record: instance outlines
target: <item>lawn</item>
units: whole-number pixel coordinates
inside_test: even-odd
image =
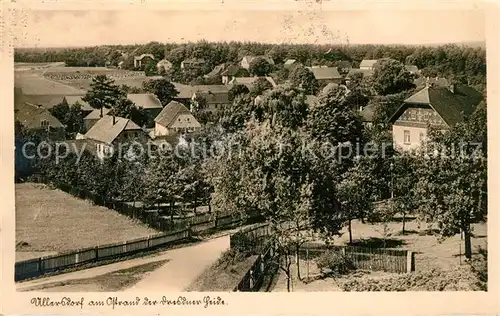
[[[136,221],[107,208],[94,205],[90,202],[76,198],[62,191],[51,189],[41,184],[24,183],[15,185],[16,208],[16,251],[21,253],[17,255],[18,258],[27,259],[26,253],[31,257],[36,257],[37,252],[51,253],[66,251],[124,241],[155,234],[159,232],[149,228],[140,222]]]

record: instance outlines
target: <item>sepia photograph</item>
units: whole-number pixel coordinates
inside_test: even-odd
[[[317,292],[488,291],[488,164],[486,19],[484,10],[450,11],[345,10],[329,11],[318,9],[301,11],[31,10],[16,12],[13,46],[15,165],[15,248],[14,279],[16,292],[205,292]],[[50,302],[41,294],[32,304],[39,307]],[[102,304],[126,304],[109,297]],[[211,297],[208,304],[220,304],[221,297]]]

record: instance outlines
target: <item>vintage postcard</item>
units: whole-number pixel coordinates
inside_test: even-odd
[[[2,275],[0,310],[4,315],[137,314],[154,315],[208,313],[220,315],[412,314],[427,315],[495,315],[498,311],[498,217],[496,213],[495,147],[494,103],[498,101],[498,5],[485,2],[443,4],[438,2],[350,3],[327,1],[272,1],[268,3],[219,1],[156,3],[34,3],[14,1],[2,5],[2,201],[1,241]]]

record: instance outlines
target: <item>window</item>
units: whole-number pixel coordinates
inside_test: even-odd
[[[411,142],[410,135],[410,131],[406,130],[404,132],[404,144],[410,144]]]
[[[49,122],[46,120],[41,120],[41,126],[44,127],[48,127],[49,126]]]

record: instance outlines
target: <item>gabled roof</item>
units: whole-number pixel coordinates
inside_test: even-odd
[[[307,67],[314,75],[317,80],[339,79],[343,78],[342,77],[339,73],[337,67],[323,67],[319,68]]]
[[[450,83],[446,78],[442,77],[431,77],[433,78],[427,77],[420,77],[414,80],[414,82],[417,88],[422,88],[428,85],[444,87],[449,87]]]
[[[220,76],[224,70],[226,66],[224,63],[216,66],[215,66],[213,70],[204,76],[207,77],[213,77]]]
[[[373,70],[367,69],[362,69],[352,68],[352,70],[351,68],[346,76],[347,79],[355,74],[360,73],[364,76],[362,77],[368,77],[373,75]]]
[[[173,64],[169,61],[165,59],[161,59],[163,60],[158,61],[157,65],[167,64],[171,64],[169,65]]]
[[[264,78],[271,83],[272,86],[275,87],[277,86],[275,82],[272,77],[236,77],[232,79],[229,84],[233,85],[237,84],[241,84],[246,86],[249,88],[253,87],[252,86],[255,82],[257,80],[260,78]]]
[[[428,105],[438,113],[448,126],[452,126],[461,121],[466,117],[472,114],[476,107],[482,101],[482,94],[470,87],[463,85],[454,85],[451,89],[446,87],[433,86],[429,86],[417,92],[405,100],[403,106],[401,106],[391,118],[391,122],[396,121],[408,105]],[[452,88],[454,92],[451,91]]]
[[[244,72],[248,75],[248,71],[244,68],[239,65],[229,65],[222,73],[221,75],[226,76],[233,76],[237,74],[239,71]]]
[[[136,56],[135,55],[134,60],[141,60],[146,57],[148,57],[154,60],[155,59],[153,55],[151,54],[141,54],[140,56]]]
[[[373,67],[378,60],[362,60],[360,64],[360,68],[363,67]]]
[[[142,131],[140,127],[129,119],[124,118],[120,117],[115,117],[115,124],[113,124],[113,116],[106,115],[95,123],[85,135],[85,138],[94,140],[102,142],[107,144],[111,144],[123,131],[129,130],[133,130]]]
[[[133,102],[137,107],[145,109],[151,109],[162,108],[162,105],[160,101],[157,97],[156,95],[149,93],[141,93],[139,94],[127,94],[127,99]]]
[[[296,61],[296,59],[287,59],[284,64],[285,65],[291,65],[295,63]]]
[[[63,128],[64,126],[61,122],[50,113],[45,107],[39,106],[26,102],[16,102],[14,108],[14,114],[15,120],[19,121],[23,126],[29,129],[35,129],[42,128],[41,121],[47,121],[51,127],[56,128]]]
[[[79,103],[82,107],[81,109],[84,111],[92,111],[95,109],[91,107],[89,103],[82,100],[82,96],[65,96],[64,98],[69,106],[73,106]]]
[[[203,92],[222,93],[228,93],[229,89],[229,87],[225,85],[195,85],[191,87],[194,92]]]
[[[95,109],[86,116],[85,116],[84,120],[91,120],[100,119],[101,110],[99,109]],[[102,110],[103,115],[105,115],[109,113],[110,111],[110,109],[104,108]]]
[[[182,104],[176,101],[171,101],[170,103],[165,106],[155,119],[155,122],[163,126],[168,127],[173,123],[176,117],[180,114],[191,114],[191,112]]]
[[[262,58],[266,60],[269,63],[273,65],[274,65],[274,60],[267,56],[261,55],[259,56],[244,56],[242,60],[245,59],[249,64],[256,58]]]
[[[194,91],[194,89],[192,86],[179,83],[175,82],[171,82],[179,93],[178,94],[174,99],[189,99],[191,98]]]

